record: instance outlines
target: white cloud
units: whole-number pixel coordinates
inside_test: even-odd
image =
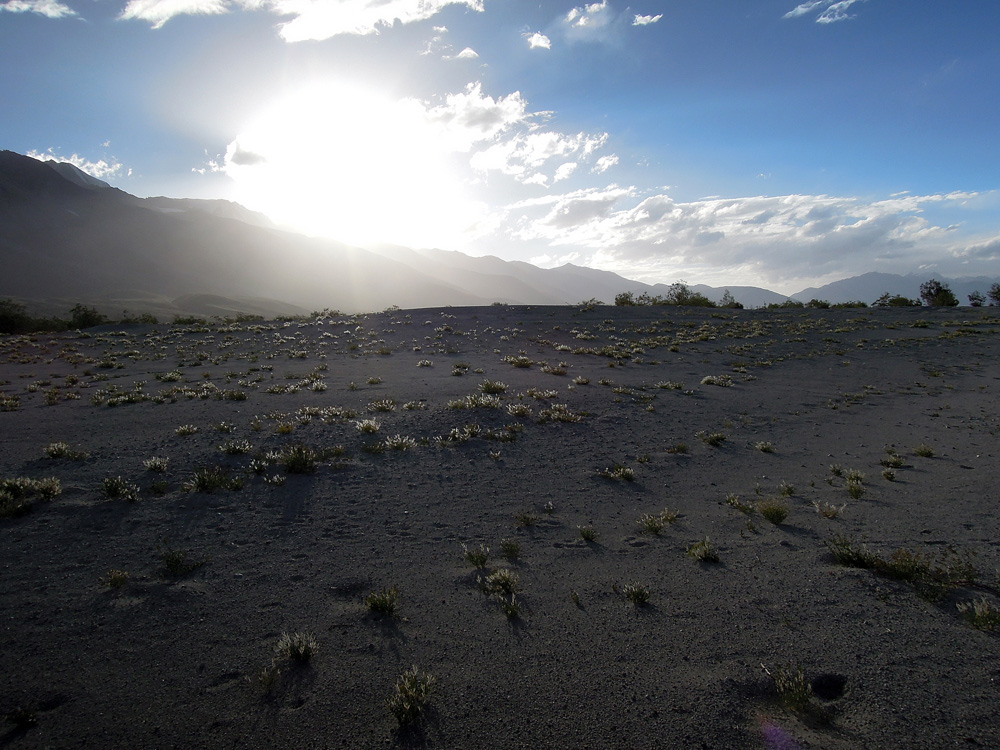
[[[472,167],[482,172],[497,171],[525,184],[547,184],[548,180],[539,176],[542,168],[552,161],[563,161],[560,165],[555,167],[555,181],[568,178],[576,168],[576,159],[588,159],[596,151],[605,145],[608,137],[607,133],[596,135],[581,133],[569,135],[553,131],[517,133],[506,140],[498,142],[474,154],[471,160]],[[571,170],[565,165],[571,162],[575,164]]]
[[[955,228],[935,225],[922,214],[933,205],[958,209],[977,194],[906,195],[869,202],[858,198],[814,195],[706,199],[681,203],[664,194],[641,196],[636,189],[613,186],[604,189],[592,188],[512,204],[504,210],[503,228],[509,238],[522,242],[542,243],[550,254],[563,247],[586,254],[589,264],[642,280],[657,281],[680,278],[779,286],[844,276],[869,270],[898,271],[903,259],[908,269],[946,257],[1000,260],[1000,244],[995,237],[956,247]]]
[[[663,14],[651,15],[637,15],[634,16],[633,23],[634,26],[643,26],[656,23],[661,20]]]
[[[120,17],[125,20],[141,20],[151,23],[153,28],[160,28],[169,20],[178,15],[208,15],[226,13],[231,3],[227,0],[129,0]]]
[[[479,55],[476,51],[469,47],[466,47],[460,52],[452,58],[445,58],[448,59],[459,59],[461,60],[478,59]]]
[[[281,36],[288,42],[327,39],[340,34],[366,35],[375,33],[398,22],[405,24],[429,19],[449,5],[463,5],[475,11],[483,12],[483,0],[217,0],[216,0],[129,0],[120,18],[148,21],[157,29],[177,15],[195,15],[218,14],[240,9],[255,10],[264,8],[279,16],[292,18],[279,24]],[[50,2],[53,0],[33,0],[37,2]],[[29,0],[12,0],[16,2],[26,2]]]
[[[452,151],[467,151],[476,143],[492,139],[511,126],[528,120],[527,103],[518,92],[495,99],[482,93],[481,82],[470,83],[463,92],[447,96],[444,104],[426,110],[426,118],[437,130]]]
[[[19,13],[29,12],[55,19],[78,15],[75,11],[66,5],[55,0],[9,0],[0,4],[0,11]]]
[[[60,163],[69,163],[93,177],[104,180],[122,175],[123,165],[112,157],[108,160],[102,159],[91,161],[75,153],[67,157],[57,154],[51,148],[44,152],[39,152],[34,150],[27,152],[27,156],[42,161],[54,161]],[[127,170],[127,174],[131,175],[131,170]]]
[[[574,162],[567,162],[560,165],[555,171],[553,178],[553,184],[569,178],[574,173],[578,166],[578,163]]]
[[[619,156],[612,154],[610,155],[606,155],[598,158],[594,166],[591,171],[594,173],[602,173],[619,163]]]
[[[856,17],[848,13],[850,7],[861,0],[810,0],[797,6],[785,14],[784,18],[794,18],[809,14],[815,11],[819,11],[815,22],[825,24],[850,19]]]
[[[529,48],[532,49],[551,49],[551,40],[545,35],[539,32],[528,33],[526,32],[522,35],[528,40]]]

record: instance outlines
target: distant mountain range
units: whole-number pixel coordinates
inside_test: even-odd
[[[123,309],[169,316],[173,314],[226,315],[243,312],[267,315],[303,313],[327,307],[347,312],[380,310],[392,305],[408,308],[451,305],[518,304],[571,304],[595,298],[611,304],[618,293],[665,295],[669,285],[635,282],[613,273],[568,264],[547,270],[526,263],[431,249],[418,250],[392,246],[364,249],[279,230],[264,216],[229,201],[135,197],[94,178],[67,163],[45,162],[2,150],[0,164],[0,297],[23,302],[38,314],[61,314],[78,301],[114,315]],[[792,295],[803,302],[815,298],[838,302],[860,299],[869,303],[886,291],[915,298],[925,277],[867,274]],[[733,286],[728,291],[747,308],[779,303],[789,298],[765,289]],[[985,293],[994,279],[974,279],[948,282],[962,301],[973,289]],[[726,290],[694,284],[690,288],[718,302]]]

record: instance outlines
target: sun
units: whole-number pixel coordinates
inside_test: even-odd
[[[334,82],[305,85],[268,104],[228,146],[225,170],[235,183],[237,201],[294,230],[362,246],[380,243],[459,249],[482,219],[486,208],[470,196],[467,156],[450,149],[427,115],[427,108],[413,99],[394,100],[370,89]]]

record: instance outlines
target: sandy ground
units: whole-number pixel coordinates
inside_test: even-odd
[[[303,322],[116,328],[0,340],[0,479],[57,477],[62,492],[0,522],[0,713],[0,747],[467,748],[856,748],[1000,746],[1000,633],[972,627],[957,606],[981,598],[996,608],[1000,542],[996,503],[1000,317],[994,309],[753,311],[495,306],[404,311]],[[827,543],[838,538],[888,559],[900,547],[940,566],[950,547],[979,571],[945,588],[837,563]],[[417,722],[401,730],[386,703],[399,676],[415,664],[437,682]],[[477,580],[501,568],[517,573],[519,613],[510,619]],[[244,486],[208,493],[186,488],[201,467],[226,467]],[[282,634],[313,634],[318,649],[301,664],[275,652]],[[778,690],[773,676],[801,669],[813,689],[798,707]],[[313,473],[287,473],[279,454],[295,444],[320,452]],[[394,585],[400,591],[395,616],[379,616],[366,605],[366,595]],[[643,531],[637,519],[668,509],[679,515],[658,534]],[[487,380],[508,386],[495,400],[460,410]],[[171,575],[162,554],[170,549],[202,566]],[[787,506],[787,518],[774,525],[758,511],[768,499]],[[461,545],[491,549],[486,569],[475,570]],[[708,537],[719,562],[699,562],[687,550]],[[137,498],[109,497],[104,484],[118,476]],[[45,448],[59,441],[88,456],[49,458]],[[628,584],[649,591],[645,606],[627,599]],[[865,475],[853,498],[845,477],[852,469]],[[501,540],[521,545],[517,560],[504,560]],[[601,476],[618,464],[632,471],[632,480]],[[143,467],[154,456],[169,460],[162,474]],[[111,569],[129,574],[123,586],[107,585]],[[219,449],[230,442],[250,452],[230,456]],[[826,519],[813,504],[840,512]]]

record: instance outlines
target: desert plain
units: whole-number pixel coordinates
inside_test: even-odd
[[[586,306],[442,308],[266,321],[253,319],[124,326],[0,338],[0,634],[0,748],[928,748],[1000,746],[1000,606],[997,436],[1000,429],[1000,314],[994,308],[723,310]],[[425,701],[401,724],[390,705],[400,676],[412,669],[434,681]]]

